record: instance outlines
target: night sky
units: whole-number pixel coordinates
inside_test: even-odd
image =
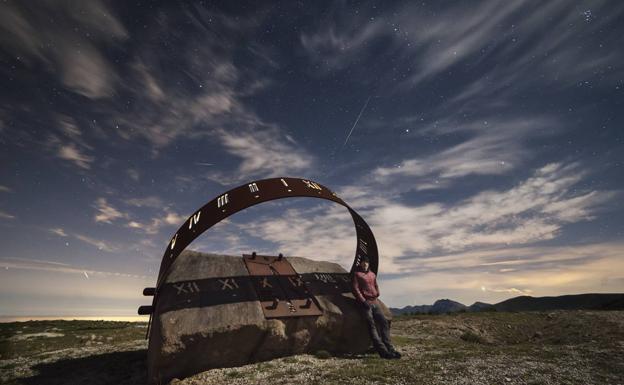
[[[2,1],[0,9],[0,315],[134,315],[138,306],[151,302],[141,295],[143,287],[155,285],[160,260],[172,235],[193,212],[223,192],[258,179],[283,176],[310,179],[330,188],[365,219],[376,236],[380,253],[379,284],[382,300],[391,307],[430,303],[444,297],[470,304],[477,300],[492,303],[520,295],[540,296],[624,290],[624,50],[624,3],[617,1],[487,1],[473,2],[223,2],[219,5],[196,2]],[[195,250],[239,255],[253,251],[334,261],[350,269],[356,246],[355,228],[347,209],[334,203],[312,198],[292,198],[265,203],[236,214],[207,231],[188,247]]]

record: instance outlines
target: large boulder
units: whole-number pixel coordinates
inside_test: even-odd
[[[167,383],[173,378],[183,378],[211,368],[237,366],[284,356],[325,350],[334,354],[366,352],[372,346],[365,322],[352,293],[346,291],[345,281],[339,290],[327,291],[315,295],[323,315],[299,317],[266,319],[259,300],[230,301],[226,303],[215,304],[214,297],[195,300],[205,288],[200,283],[221,277],[250,277],[242,256],[217,255],[185,250],[176,259],[165,282],[169,289],[177,284],[179,297],[160,295],[153,315],[148,352],[148,370],[149,382],[153,384]],[[325,279],[333,274],[344,274],[349,273],[336,263],[310,260],[306,258],[287,256],[287,260],[298,274]],[[392,317],[389,310],[382,302],[381,306],[389,321]],[[183,299],[173,305],[174,297]],[[239,283],[250,278],[240,278]]]

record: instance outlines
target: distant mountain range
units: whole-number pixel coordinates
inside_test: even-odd
[[[624,310],[624,294],[615,293],[613,294],[591,293],[589,294],[566,295],[551,297],[541,297],[521,296],[512,298],[495,304],[491,304],[480,302],[476,302],[469,306],[463,304],[449,299],[442,299],[438,300],[432,305],[424,305],[408,306],[401,308],[389,308],[393,315],[416,313],[414,314],[437,314],[458,312],[495,311],[544,311],[562,309],[570,310],[577,309],[610,310]]]

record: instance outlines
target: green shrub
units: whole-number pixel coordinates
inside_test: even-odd
[[[316,350],[315,356],[320,359],[326,359],[331,357],[331,355],[328,351],[324,350],[318,350],[317,352]]]
[[[465,341],[474,343],[485,344],[486,342],[483,337],[471,331],[465,331],[460,337],[461,339]]]

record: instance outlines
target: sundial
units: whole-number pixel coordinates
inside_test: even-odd
[[[363,255],[370,259],[370,269],[376,273],[378,268],[378,251],[374,236],[369,226],[359,214],[327,187],[308,179],[282,177],[258,180],[244,184],[221,194],[207,203],[191,215],[172,237],[162,257],[156,287],[143,289],[144,296],[153,296],[152,305],[139,307],[138,314],[151,315],[146,337],[149,337],[152,317],[156,314],[179,309],[247,301],[259,301],[266,319],[277,318],[319,316],[323,310],[314,295],[350,292],[350,277]],[[173,264],[180,253],[194,240],[204,232],[227,217],[246,208],[268,201],[293,197],[309,197],[330,200],[347,207],[355,224],[357,238],[354,260],[349,273],[313,273],[299,274],[284,255],[258,255],[254,252],[242,255],[248,275],[216,277],[171,283],[165,282]]]

